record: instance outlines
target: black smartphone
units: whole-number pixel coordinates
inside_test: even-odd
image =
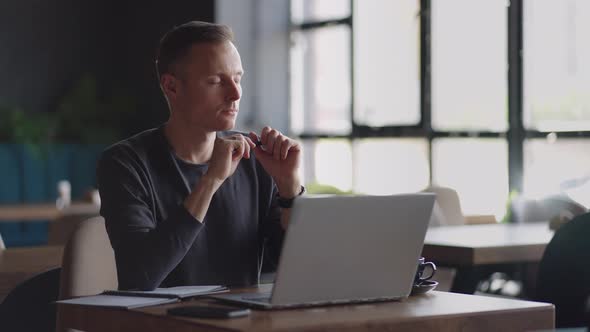
[[[250,309],[230,307],[213,306],[201,305],[191,305],[185,306],[172,308],[168,309],[167,313],[172,315],[176,315],[199,318],[231,318],[242,317],[246,316],[250,314]]]

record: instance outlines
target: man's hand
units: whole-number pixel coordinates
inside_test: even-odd
[[[206,174],[201,179],[196,186],[184,201],[184,205],[188,212],[200,222],[203,222],[212,198],[214,194],[225,180],[234,173],[239,163],[242,158],[250,158],[250,150],[256,146],[250,138],[239,135],[234,135],[224,138],[216,138],[213,151]]]
[[[254,148],[255,146],[251,139],[242,135],[237,134],[228,137],[220,138],[221,137],[216,138],[212,155],[210,160],[208,169],[205,176],[219,184],[219,185],[235,172],[237,166],[242,158],[250,159],[250,150]]]
[[[285,198],[289,198],[297,196],[301,189],[301,184],[298,173],[302,150],[301,145],[296,141],[282,134],[278,131],[269,127],[265,127],[261,132],[260,137],[254,132],[249,133],[251,141],[260,141],[261,145],[255,147],[255,150],[257,159],[268,173],[272,176],[279,190],[279,195]]]

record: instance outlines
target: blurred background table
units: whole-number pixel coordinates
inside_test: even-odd
[[[536,223],[516,224],[491,224],[477,225],[445,226],[428,229],[423,250],[423,256],[441,265],[454,267],[523,262],[539,262],[542,257],[545,248],[551,239],[554,232],[550,230],[547,222],[540,222]]]
[[[87,202],[77,202],[63,209],[58,209],[54,203],[30,204],[22,204],[0,205],[0,222],[27,221],[50,220],[56,220],[62,215],[67,213],[84,214],[98,214],[99,206],[93,203]]]

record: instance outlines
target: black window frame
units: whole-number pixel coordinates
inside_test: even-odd
[[[561,138],[590,138],[590,131],[541,131],[524,128],[523,121],[523,5],[524,0],[511,0],[507,6],[507,18],[508,29],[507,48],[508,118],[508,129],[504,131],[460,130],[442,131],[433,129],[432,124],[431,91],[431,17],[430,12],[432,0],[420,0],[420,7],[419,12],[420,24],[420,122],[415,125],[391,126],[376,127],[357,124],[354,119],[354,101],[355,96],[354,81],[354,70],[351,70],[351,87],[350,120],[353,128],[349,134],[336,135],[304,131],[298,135],[301,139],[308,140],[327,138],[337,138],[352,141],[356,139],[373,138],[426,138],[427,142],[429,170],[429,182],[432,183],[433,166],[432,161],[432,142],[438,138],[502,138],[506,140],[508,148],[508,176],[509,192],[521,193],[523,188],[524,143],[526,139],[537,138],[545,138],[550,134],[554,134]],[[338,25],[348,25],[350,29],[350,67],[354,67],[354,0],[349,0],[350,8],[350,16],[346,17],[319,21],[308,21],[297,24],[291,23],[291,30],[302,32]]]

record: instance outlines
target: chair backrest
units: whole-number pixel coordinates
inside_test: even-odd
[[[0,329],[13,332],[26,331],[54,331],[56,319],[56,311],[53,302],[57,300],[58,296],[60,274],[61,268],[55,268],[34,276],[24,281],[15,287],[6,297],[0,305]]]
[[[65,245],[80,222],[98,216],[99,214],[98,210],[94,212],[79,212],[75,211],[73,212],[65,211],[64,213],[48,224],[48,245]]]
[[[65,247],[62,265],[62,272],[59,295],[60,299],[65,299],[78,296],[91,295],[99,293],[106,289],[117,289],[118,286],[114,253],[106,232],[104,220],[102,217],[96,217],[80,222],[67,243]]]
[[[436,194],[436,201],[431,222],[431,226],[454,225],[461,225],[465,224],[465,219],[462,211],[459,197],[457,192],[452,188],[440,186],[430,186],[423,190],[423,192],[431,192]]]
[[[590,241],[587,240],[590,233],[590,212],[576,217],[559,228],[546,248],[539,266],[535,298],[540,301],[553,303],[556,307],[556,327],[564,327],[585,326],[590,323],[587,302],[590,292]]]

